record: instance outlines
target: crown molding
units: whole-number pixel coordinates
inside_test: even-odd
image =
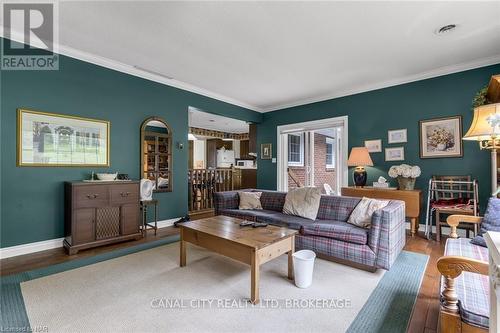
[[[303,99],[290,103],[279,104],[277,105],[265,108],[261,108],[261,112],[270,112],[323,101],[357,94],[400,85],[451,74],[474,69],[491,65],[500,64],[500,54],[494,56],[454,65],[446,66],[420,73],[399,78],[362,86],[358,88],[344,90],[342,91],[317,97]]]
[[[293,102],[273,105],[266,107],[260,107],[253,105],[198,87],[194,85],[173,79],[130,65],[114,60],[83,51],[61,44],[56,44],[57,53],[66,56],[96,65],[169,86],[177,88],[204,96],[237,106],[261,113],[265,113],[324,101],[400,85],[446,75],[474,69],[491,65],[500,64],[500,55],[496,55],[468,62],[446,66],[412,75],[366,85],[351,89],[347,89],[329,94],[316,97],[301,99]],[[24,37],[22,33],[12,31],[10,39],[23,43]],[[6,38],[3,29],[0,32],[1,37]]]
[[[58,43],[54,43],[55,53],[103,67],[141,78],[194,93],[201,95],[227,103],[248,109],[258,112],[263,112],[260,108],[240,101],[199,87],[194,85],[164,76],[142,68],[127,64],[108,58],[100,56]],[[24,43],[24,35],[16,31],[12,31],[9,39],[13,40],[17,42]],[[0,36],[7,39],[2,28]]]

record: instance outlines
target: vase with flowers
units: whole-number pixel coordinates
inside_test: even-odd
[[[401,190],[413,190],[415,185],[416,178],[418,178],[421,174],[421,169],[417,166],[412,166],[405,164],[393,166],[389,169],[388,175],[392,178],[396,178],[398,182],[399,188]]]

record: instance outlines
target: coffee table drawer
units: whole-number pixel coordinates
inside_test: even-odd
[[[227,240],[223,238],[207,234],[190,229],[181,227],[181,236],[182,240],[228,257],[247,264],[251,264],[252,249],[246,246]]]

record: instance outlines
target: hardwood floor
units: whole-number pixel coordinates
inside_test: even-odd
[[[445,239],[442,239],[441,242],[429,241],[421,234],[414,237],[408,236],[405,250],[429,255],[429,260],[425,274],[412,316],[408,330],[411,333],[431,333],[436,332],[439,312],[439,280],[440,276],[436,266],[437,259],[443,254]],[[158,229],[158,233],[155,237],[154,231],[149,230],[147,236],[140,240],[115,244],[82,251],[76,255],[71,256],[67,256],[62,248],[49,250],[31,254],[10,258],[0,260],[0,275],[8,275],[43,267],[72,260],[88,257],[118,249],[152,241],[172,235],[177,234],[179,229],[172,227]]]
[[[68,256],[62,247],[60,248],[37,252],[36,253],[19,256],[0,260],[0,276],[13,274],[35,269],[77,259],[84,258],[111,251],[160,239],[171,235],[178,234],[178,228],[170,227],[158,229],[156,237],[154,234],[154,230],[148,230],[146,237],[139,240],[134,240],[80,251],[77,255]]]
[[[423,332],[428,333],[437,332],[439,309],[439,287],[440,275],[436,265],[437,261],[444,253],[444,246],[446,241],[445,237],[441,237],[441,242],[426,239],[422,232],[415,237],[407,236],[407,241],[404,249],[408,251],[426,254],[429,255],[429,259],[426,270],[408,329],[409,333],[418,333]]]

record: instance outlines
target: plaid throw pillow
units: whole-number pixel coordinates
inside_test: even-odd
[[[488,200],[488,204],[486,212],[482,221],[481,228],[478,235],[471,240],[471,243],[477,245],[485,247],[487,246],[483,237],[483,234],[488,231],[500,231],[500,199],[492,197]]]

